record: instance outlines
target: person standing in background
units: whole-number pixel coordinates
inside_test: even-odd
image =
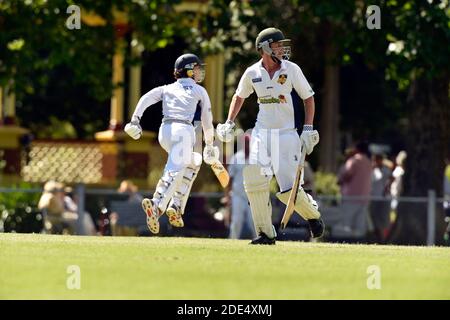
[[[368,221],[368,214],[369,198],[371,190],[372,165],[370,159],[370,155],[367,142],[362,141],[356,144],[353,154],[347,159],[338,176],[338,184],[340,185],[343,198],[340,208],[340,219],[336,226],[332,230],[332,237],[347,239],[353,241],[364,240],[367,231]]]
[[[245,191],[244,187],[243,174],[244,167],[248,164],[250,143],[250,136],[246,135],[244,137],[244,148],[240,150],[230,159],[230,163],[228,167],[228,171],[231,179],[231,188],[228,192],[229,205],[231,205],[231,215],[230,232],[229,237],[232,239],[243,239],[245,230],[249,230],[252,238],[256,237],[253,225],[253,221],[251,211]]]
[[[384,155],[380,154],[375,154],[373,157],[372,184],[371,196],[375,197],[378,199],[373,199],[370,204],[370,216],[373,226],[377,243],[385,243],[386,235],[390,222],[390,202],[386,199],[380,199],[380,197],[386,197],[389,193],[389,189],[392,173],[391,169],[384,164]]]

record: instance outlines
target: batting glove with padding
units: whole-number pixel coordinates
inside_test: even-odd
[[[142,135],[142,129],[139,123],[139,118],[135,118],[129,123],[125,125],[124,131],[132,138],[136,140],[140,138]]]
[[[214,163],[218,160],[219,160],[219,148],[216,146],[210,145],[206,145],[203,151],[203,158],[204,162],[210,165]]]
[[[302,133],[300,137],[300,138],[304,145],[306,149],[306,152],[308,155],[311,154],[316,144],[318,144],[319,140],[319,134],[317,130],[313,130],[313,126],[311,125],[305,125],[304,124]]]
[[[216,130],[219,139],[224,142],[229,142],[233,139],[235,123],[231,120],[227,120],[224,124],[218,124]]]

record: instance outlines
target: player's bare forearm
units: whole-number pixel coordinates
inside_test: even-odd
[[[242,106],[245,99],[240,97],[235,94],[234,95],[231,102],[228,115],[228,120],[234,121],[238,114]]]
[[[303,101],[304,103],[305,116],[305,120],[304,124],[307,125],[313,125],[314,119],[315,109],[315,105],[314,96],[311,96]]]

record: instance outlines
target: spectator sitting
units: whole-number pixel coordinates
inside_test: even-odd
[[[38,204],[38,208],[43,211],[44,217],[44,225],[47,232],[54,233],[75,234],[76,224],[78,217],[75,212],[65,211],[64,204],[64,196],[65,196],[63,184],[55,181],[48,181],[44,186],[44,190],[41,196]]]
[[[121,183],[119,189],[118,187],[118,192],[124,194],[128,195],[128,200],[126,201],[132,202],[141,203],[143,199],[142,195],[138,192],[138,188],[132,181],[128,180],[123,180]]]
[[[72,193],[72,187],[65,187],[64,190],[65,193],[64,198],[64,207],[66,212],[72,212],[77,213],[77,219],[78,217],[78,200],[76,195]],[[86,235],[90,235],[92,236],[97,234],[97,231],[91,215],[88,211],[84,211],[82,224],[81,225],[81,230],[79,230],[78,234]]]
[[[48,181],[44,186],[44,190],[41,196],[37,207],[44,212],[44,223],[46,231],[52,233],[75,234],[82,234],[95,235],[95,227],[90,214],[86,212],[80,228],[78,228],[78,208],[76,202],[66,195],[66,191],[68,191],[63,184],[55,181]]]
[[[126,226],[121,226],[117,224],[120,218],[120,212],[111,212],[110,216],[110,220],[111,232],[113,236],[136,236],[139,234],[139,230],[137,228]],[[133,203],[141,203],[143,199],[142,195],[138,192],[138,188],[132,181],[128,180],[123,180],[120,185],[117,191],[122,194],[127,195],[127,201]]]

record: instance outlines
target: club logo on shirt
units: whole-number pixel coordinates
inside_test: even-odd
[[[252,81],[253,83],[262,82],[262,78],[260,77],[256,78],[253,78]]]
[[[268,104],[279,103],[279,99],[277,98],[272,97],[268,98],[259,98],[259,103],[262,104]]]
[[[287,78],[287,74],[280,74],[277,82],[283,85],[286,82]]]
[[[259,103],[262,104],[266,104],[283,103],[287,103],[286,97],[283,95],[279,95],[278,98],[272,97],[263,98],[259,98]]]

